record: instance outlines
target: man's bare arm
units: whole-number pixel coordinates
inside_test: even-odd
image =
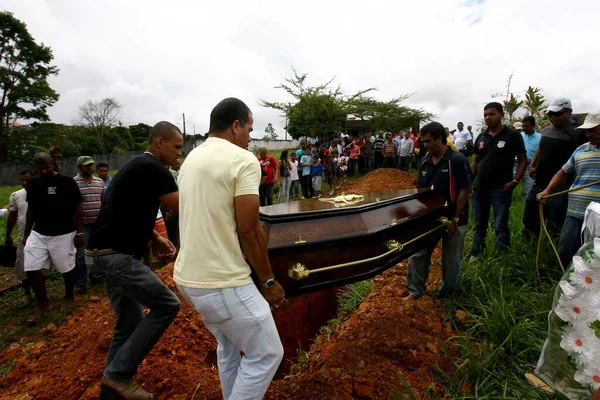
[[[177,191],[159,197],[159,201],[163,204],[170,210],[176,214],[179,215],[179,192]]]
[[[234,201],[238,236],[241,244],[242,250],[248,262],[256,272],[260,281],[264,282],[273,277],[267,249],[267,239],[259,220],[258,213],[260,204],[258,195],[243,195],[235,197]]]

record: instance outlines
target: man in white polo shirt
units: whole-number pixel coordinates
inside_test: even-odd
[[[467,156],[467,149],[472,140],[470,132],[464,129],[464,124],[461,122],[457,122],[457,130],[453,136],[453,141],[458,150],[464,155]]]
[[[261,170],[257,158],[247,150],[253,125],[253,116],[246,104],[235,98],[226,98],[214,107],[210,117],[209,138],[200,146],[191,151],[182,167],[179,177],[180,201],[179,205],[181,250],[175,264],[174,279],[182,295],[201,315],[205,325],[218,341],[217,356],[223,399],[262,399],[283,357],[283,348],[269,307],[284,300],[284,292],[272,273],[266,245],[267,240],[258,217]],[[259,290],[250,276],[253,269],[261,285]]]

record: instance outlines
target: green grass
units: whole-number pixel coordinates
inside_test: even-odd
[[[542,391],[531,386],[524,378],[525,373],[532,373],[540,355],[542,346],[547,334],[547,319],[556,285],[562,274],[556,258],[547,240],[543,243],[540,266],[542,280],[537,279],[536,264],[537,237],[528,240],[523,236],[521,219],[523,210],[519,186],[513,196],[509,225],[511,229],[511,250],[499,257],[493,254],[495,236],[491,225],[486,242],[486,253],[473,262],[468,261],[472,235],[470,229],[465,242],[465,259],[462,270],[460,290],[453,298],[443,302],[449,318],[454,321],[454,312],[459,309],[467,312],[468,318],[465,326],[456,323],[455,327],[463,332],[463,336],[456,339],[462,356],[455,361],[456,372],[451,375],[439,373],[437,377],[444,384],[448,397],[478,399],[485,398],[532,399],[563,398],[559,396],[550,397]],[[459,390],[463,382],[469,382],[473,392],[469,395],[463,395]]]
[[[432,373],[432,378],[443,386],[445,391],[443,396],[431,394],[429,398],[500,399],[564,399],[561,395],[550,396],[527,382],[524,375],[533,371],[540,355],[542,346],[547,334],[547,316],[552,304],[554,291],[562,272],[548,242],[544,239],[540,264],[541,282],[538,278],[535,265],[537,245],[537,237],[527,241],[523,236],[521,219],[523,210],[519,186],[514,194],[509,224],[511,231],[511,250],[499,257],[493,254],[495,236],[491,224],[486,242],[487,246],[484,255],[473,262],[469,262],[472,233],[472,225],[465,241],[465,258],[462,268],[460,291],[451,298],[441,302],[447,313],[447,318],[460,334],[441,346],[449,354],[449,346],[458,349],[460,356],[454,359],[454,370],[450,372],[439,370]],[[372,284],[369,280],[348,286],[339,295],[340,315],[350,312],[358,307],[371,290]],[[468,319],[464,326],[454,319],[455,310],[467,311]],[[397,393],[395,398],[410,399],[415,395],[408,391],[403,394]],[[472,391],[467,395],[463,391],[465,381]]]

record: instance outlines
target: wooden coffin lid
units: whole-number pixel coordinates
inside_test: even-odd
[[[296,220],[315,219],[326,216],[354,214],[396,203],[406,201],[433,194],[430,188],[412,189],[370,193],[362,195],[345,194],[331,199],[308,199],[269,206],[261,207],[259,212],[260,220],[267,223],[276,223],[287,222]],[[443,199],[440,195],[439,199],[443,203]]]

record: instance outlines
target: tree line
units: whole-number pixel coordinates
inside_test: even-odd
[[[27,29],[26,24],[16,18],[9,12],[0,12],[0,163],[7,162],[15,163],[29,160],[37,151],[46,151],[53,145],[61,146],[63,156],[133,151],[145,149],[149,126],[145,124],[122,126],[118,118],[122,107],[116,99],[108,98],[96,102],[89,100],[79,108],[79,117],[72,126],[50,122],[47,110],[57,102],[60,96],[48,83],[48,78],[59,74],[59,69],[53,65],[53,55],[50,47],[37,43]],[[296,139],[314,132],[321,134],[346,129],[349,114],[362,122],[362,130],[367,131],[387,130],[396,131],[407,129],[431,118],[432,114],[401,104],[412,95],[402,95],[386,101],[377,100],[372,95],[376,88],[368,88],[349,95],[338,86],[333,87],[333,79],[321,85],[311,86],[307,83],[307,74],[299,74],[293,69],[294,76],[277,87],[292,96],[289,102],[274,102],[259,100],[262,106],[279,110],[286,119],[288,133]],[[36,120],[31,129],[19,129],[16,120]],[[275,139],[277,135],[271,125],[265,136],[270,139]]]

